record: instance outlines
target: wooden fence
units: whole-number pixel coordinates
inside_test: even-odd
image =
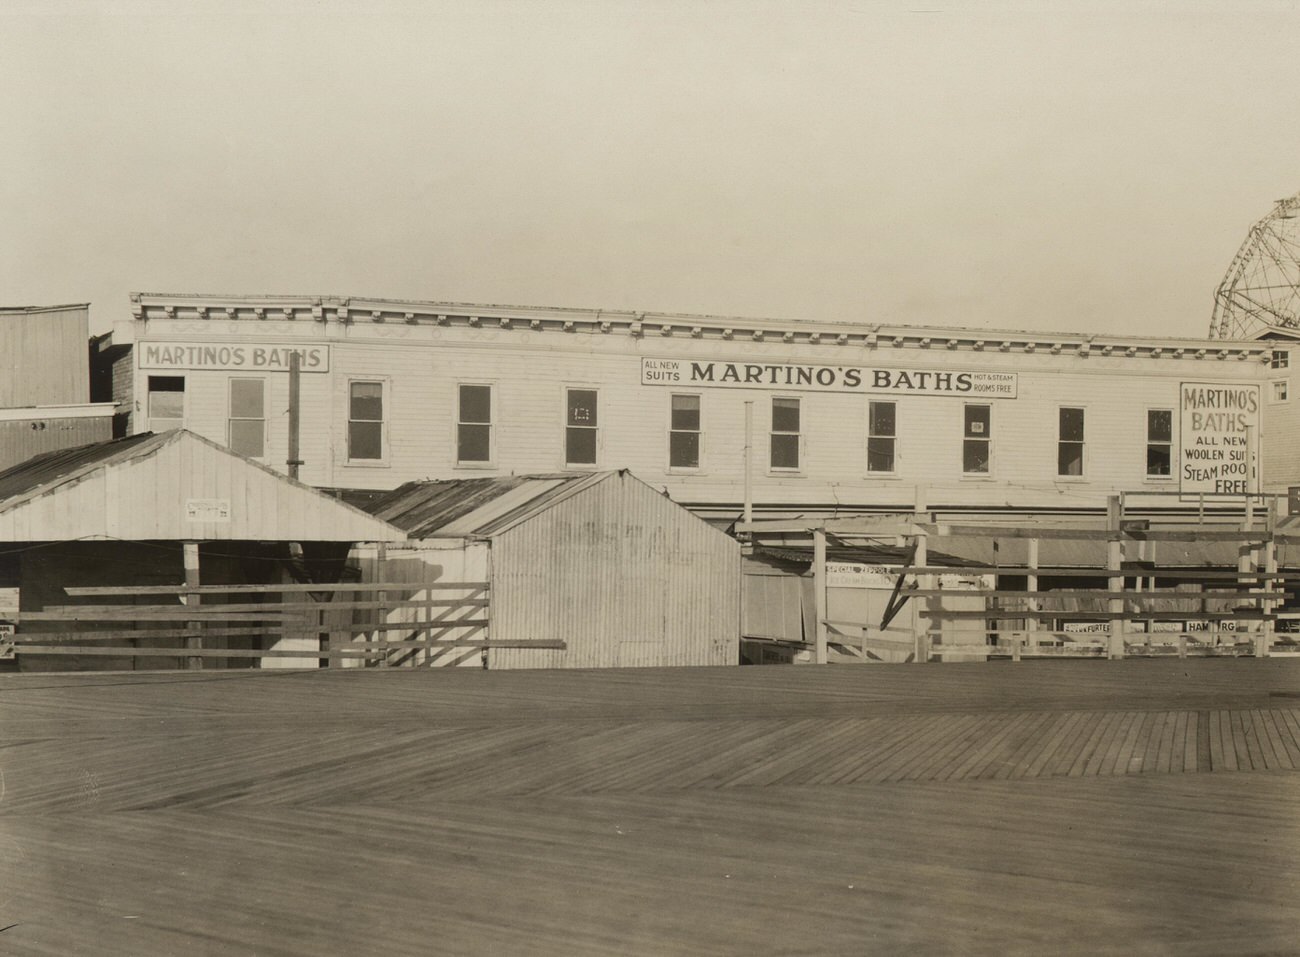
[[[12,655],[182,659],[186,668],[202,668],[206,659],[238,659],[263,663],[276,658],[302,662],[302,667],[354,667],[438,664],[440,655],[452,649],[520,648],[565,648],[564,641],[490,637],[489,587],[487,582],[424,581],[320,584],[111,586],[67,587],[68,598],[105,599],[105,603],[66,604],[18,614],[12,633],[0,638]]]

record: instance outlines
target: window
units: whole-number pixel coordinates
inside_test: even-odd
[[[1061,407],[1059,411],[1058,470],[1059,476],[1082,476],[1084,468],[1084,409]]]
[[[1289,350],[1273,350],[1270,359],[1270,367],[1273,369],[1285,369],[1289,368]]]
[[[265,382],[261,379],[232,378],[229,382],[228,448],[237,453],[250,458],[261,458],[265,452]]]
[[[895,469],[896,445],[896,403],[887,401],[870,401],[868,413],[867,464],[868,472],[892,473]]]
[[[1287,400],[1289,395],[1289,380],[1276,380],[1271,383],[1271,393],[1272,401],[1277,402],[1282,402]]]
[[[701,396],[686,394],[672,394],[671,399],[669,450],[669,468],[698,469],[700,464],[701,426]]]
[[[1147,410],[1147,455],[1146,474],[1151,477],[1167,477],[1171,475],[1172,457],[1172,410]]]
[[[148,419],[148,429],[154,433],[182,427],[184,419],[185,378],[181,376],[148,376],[148,386],[146,415]]]
[[[352,381],[349,385],[348,459],[354,461],[378,461],[383,458],[384,392],[383,383],[376,381]]]
[[[986,474],[990,473],[991,451],[991,407],[987,405],[965,405],[964,410],[963,472],[967,474]]]
[[[774,397],[772,401],[772,422],[770,440],[770,465],[771,469],[798,470],[800,466],[800,399],[789,397]]]
[[[463,464],[488,464],[491,460],[491,423],[492,391],[489,385],[460,385],[458,399],[457,462]]]
[[[597,459],[597,406],[598,394],[596,390],[584,389],[568,389],[566,400],[566,420],[565,463],[570,466],[595,466]]]

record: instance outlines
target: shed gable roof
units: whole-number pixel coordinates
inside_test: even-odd
[[[402,530],[185,429],[155,434],[151,433],[43,454],[0,473],[0,541],[95,539],[341,541],[398,541],[406,538]]]
[[[365,505],[367,511],[407,532],[413,538],[458,537],[487,537],[522,521],[569,495],[606,479],[616,472],[576,474],[517,475],[471,479],[411,481]]]

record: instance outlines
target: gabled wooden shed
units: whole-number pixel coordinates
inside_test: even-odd
[[[489,582],[489,630],[492,639],[562,641],[565,648],[485,648],[481,661],[489,668],[526,668],[719,665],[739,664],[739,543],[624,470],[582,474],[538,475],[408,483],[366,506],[377,517],[406,531],[415,542],[386,550],[390,564],[423,561],[441,566],[446,578]],[[372,555],[363,563],[370,576],[393,578],[392,569],[381,570]]]
[[[179,667],[179,658],[144,658],[132,653],[133,641],[113,639],[86,646],[83,661],[71,646],[55,660],[42,662],[39,654],[22,655],[23,637],[69,630],[68,623],[41,619],[50,606],[103,605],[105,597],[78,602],[67,588],[113,588],[118,592],[178,585],[281,584],[295,581],[294,572],[305,573],[314,581],[336,580],[355,541],[392,542],[404,539],[404,533],[385,522],[192,433],[178,430],[145,434],[41,455],[0,473],[0,622],[19,620],[19,663],[24,667],[120,669]],[[232,650],[267,651],[253,639]],[[166,630],[161,626],[146,646],[159,647]],[[281,634],[271,644],[302,642]],[[116,594],[110,601],[132,603],[130,595]],[[222,666],[218,658],[204,667]],[[175,593],[165,600],[180,603]],[[295,665],[316,662],[300,658]],[[121,655],[105,653],[119,647]]]

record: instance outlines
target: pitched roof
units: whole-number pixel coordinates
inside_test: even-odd
[[[406,536],[400,529],[194,433],[178,429],[156,434],[150,433],[43,454],[0,472],[0,541],[45,541],[86,539],[177,540],[400,541]]]
[[[46,491],[58,485],[73,481],[90,472],[104,466],[150,454],[172,437],[167,433],[156,434],[147,432],[120,439],[43,453],[0,472],[0,510],[9,507],[15,500],[28,494]]]
[[[458,537],[488,537],[523,521],[560,500],[607,478],[615,472],[575,474],[516,475],[470,479],[413,481],[361,506],[376,517],[406,531],[413,538]]]

